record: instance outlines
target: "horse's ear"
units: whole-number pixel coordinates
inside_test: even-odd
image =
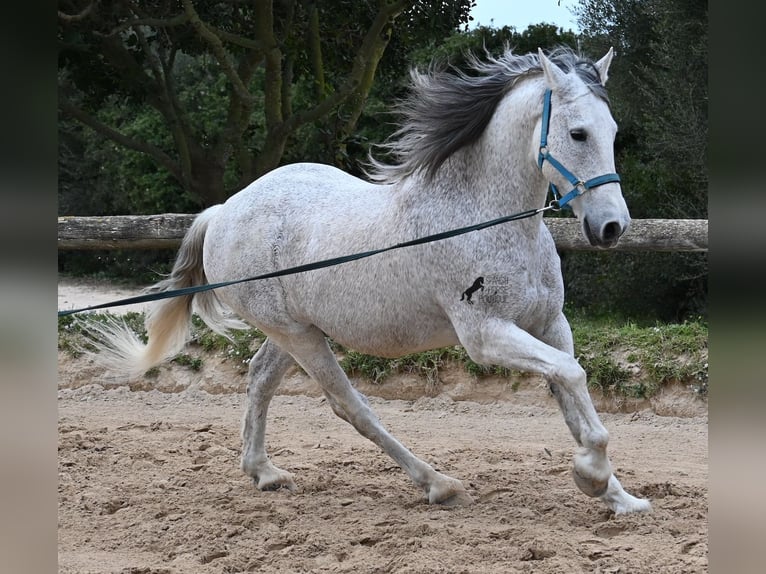
[[[541,48],[538,48],[538,53],[539,59],[544,75],[547,84],[550,89],[555,91],[558,86],[563,85],[565,76],[565,73],[544,54]]]
[[[608,78],[608,69],[610,65],[613,58],[614,52],[611,46],[606,55],[599,60],[595,65],[599,73],[602,85],[605,85]]]

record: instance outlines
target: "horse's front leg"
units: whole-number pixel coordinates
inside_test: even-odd
[[[617,478],[612,473],[605,492],[599,496],[616,514],[647,511],[651,509],[650,501],[632,496],[625,491]],[[574,345],[570,325],[562,312],[554,322],[550,325],[541,338],[546,343],[572,356],[574,355]],[[581,416],[570,395],[564,388],[553,381],[549,381],[549,386],[561,409],[567,424],[576,440],[580,434]]]
[[[511,322],[493,318],[487,320],[480,325],[467,328],[458,327],[458,336],[472,359],[480,364],[497,365],[519,370],[539,373],[546,377],[560,405],[566,422],[579,446],[574,458],[573,476],[578,488],[590,497],[599,497],[616,512],[628,512],[649,510],[649,503],[626,494],[614,476],[606,451],[609,437],[594,408],[587,389],[585,372],[575,359],[571,351],[571,334],[565,322],[557,324],[549,334],[548,340],[555,340],[559,349],[534,337]]]

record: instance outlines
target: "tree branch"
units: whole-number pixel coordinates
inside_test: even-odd
[[[301,125],[317,120],[353,96],[357,95],[357,101],[352,115],[353,123],[348,122],[344,129],[344,133],[348,132],[353,126],[358,118],[364,103],[364,97],[369,90],[378,64],[389,41],[389,35],[383,33],[387,26],[405,9],[412,4],[414,0],[399,0],[395,2],[380,0],[379,4],[380,8],[373,23],[367,33],[355,59],[349,76],[341,88],[320,102],[313,108],[292,116],[288,119],[290,132]]]
[[[366,97],[371,88],[378,65],[390,40],[392,23],[405,9],[413,4],[414,0],[400,0],[392,2],[388,0],[379,0],[379,10],[375,20],[365,36],[362,45],[355,58],[350,79],[354,82],[349,95],[352,108],[349,116],[344,125],[340,135],[340,141],[344,140],[355,128],[362,111]]]
[[[208,29],[222,40],[238,46],[261,52],[265,50],[267,46],[260,41],[251,39],[235,34],[231,33],[209,25],[207,25]]]
[[[59,108],[65,113],[73,117],[103,136],[125,147],[148,155],[170,172],[179,182],[183,182],[181,171],[175,161],[161,149],[151,144],[131,138],[107,125],[73,104],[59,97]]]
[[[58,18],[64,21],[69,23],[76,22],[80,21],[86,18],[90,15],[97,4],[98,4],[99,0],[93,0],[88,6],[78,13],[73,15],[67,14],[59,10],[58,13]]]
[[[166,110],[162,112],[166,119],[169,129],[176,144],[179,156],[180,171],[182,175],[181,183],[187,189],[192,189],[192,159],[191,148],[193,140],[187,116],[176,92],[173,74],[173,66],[177,49],[173,48],[170,55],[160,59],[162,70],[163,83],[162,88],[165,98]],[[164,47],[160,50],[164,53]]]
[[[226,126],[221,135],[216,147],[216,154],[223,156],[226,146],[230,146],[237,159],[240,170],[240,186],[251,181],[253,174],[253,159],[243,136],[250,126],[249,118],[253,108],[251,103],[242,102],[235,94],[231,94],[229,99]],[[257,67],[262,58],[262,53],[253,51],[240,61],[238,72],[244,83],[249,84]]]
[[[191,0],[183,0],[183,5],[190,23],[200,37],[210,46],[211,50],[231,83],[233,88],[239,97],[244,101],[249,101],[253,99],[247,88],[243,83],[236,71],[221,40],[201,19],[199,15],[194,8]]]
[[[108,35],[112,36],[117,35],[127,29],[134,27],[144,26],[158,28],[166,28],[179,26],[188,23],[189,19],[188,15],[183,13],[168,19],[145,17],[126,21],[117,26],[110,31]]]
[[[264,52],[265,62],[264,108],[267,132],[272,133],[282,127],[283,118],[282,103],[282,55],[275,38],[273,27],[274,22],[272,1],[256,0],[255,5],[256,37],[267,47]]]
[[[323,59],[321,48],[318,11],[316,3],[312,3],[308,8],[309,14],[309,25],[307,31],[307,42],[309,50],[309,55],[310,63],[314,78],[313,82],[316,101],[319,102],[325,97],[325,81]]]

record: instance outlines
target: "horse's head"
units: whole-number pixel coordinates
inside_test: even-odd
[[[591,245],[604,248],[614,246],[629,226],[630,216],[622,194],[618,176],[615,172],[614,147],[617,126],[611,114],[604,87],[613,53],[612,49],[595,64],[581,60],[572,69],[565,71],[557,65],[555,56],[548,57],[540,50],[538,54],[547,87],[542,120],[538,164],[547,179],[561,194],[561,203],[568,203],[581,223],[583,233]]]

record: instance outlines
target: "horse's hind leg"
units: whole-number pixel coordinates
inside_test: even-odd
[[[260,490],[273,490],[281,488],[295,490],[295,484],[291,474],[278,468],[271,463],[265,450],[265,434],[268,406],[285,372],[295,363],[291,356],[268,338],[262,345],[251,361],[248,376],[247,397],[248,403],[242,427],[243,448],[240,468],[251,478]]]
[[[473,501],[459,481],[438,472],[425,462],[418,458],[389,433],[382,425],[361,394],[355,390],[336,360],[323,335],[318,329],[311,328],[299,336],[292,336],[284,346],[310,375],[319,383],[335,413],[348,422],[362,435],[377,445],[397,463],[425,493],[429,502],[448,505],[467,504]]]

